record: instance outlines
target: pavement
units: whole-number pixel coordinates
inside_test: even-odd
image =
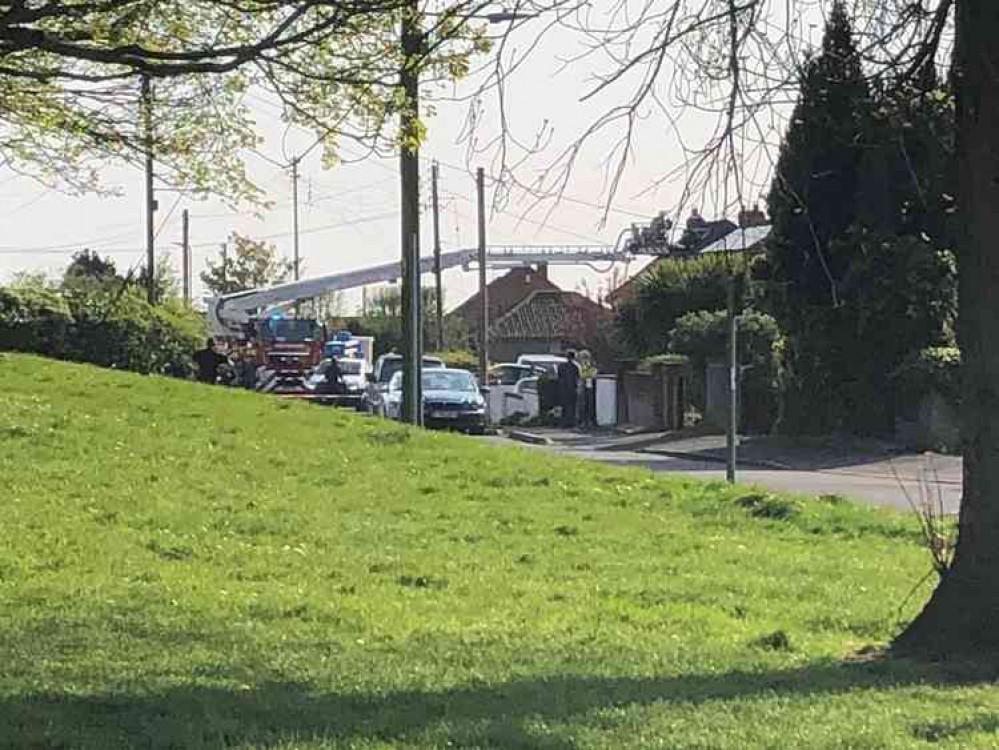
[[[762,437],[740,437],[738,448],[737,481],[767,488],[811,495],[836,495],[906,510],[928,498],[935,505],[940,504],[946,513],[956,513],[959,508],[962,482],[962,461],[959,456],[905,452],[890,444],[878,441],[849,439],[793,439]],[[636,466],[653,470],[692,473],[707,478],[725,478],[725,440],[724,435],[668,432],[624,433],[614,430],[587,432],[571,429],[531,428],[507,431],[503,440],[514,439],[535,448],[613,464]]]

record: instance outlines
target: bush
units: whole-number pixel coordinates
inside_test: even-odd
[[[662,352],[669,344],[669,334],[682,316],[694,311],[716,310],[725,306],[732,273],[743,275],[747,263],[743,257],[730,258],[706,256],[686,259],[666,259],[658,262],[652,271],[639,282],[634,299],[621,303],[617,324],[624,341],[640,356]],[[740,305],[752,294],[752,285],[739,283],[737,292]]]
[[[60,289],[32,286],[0,288],[0,349],[11,349],[143,373],[190,377],[193,373],[192,353],[204,342],[205,328],[202,318],[177,302],[168,300],[155,307],[149,305],[142,290],[128,284],[96,283],[67,285]]]
[[[776,420],[778,408],[778,370],[776,349],[779,339],[777,324],[772,317],[754,310],[748,310],[738,316],[738,361],[743,370],[741,385],[741,414],[742,428],[749,431],[769,432]],[[705,381],[705,369],[709,361],[725,361],[727,352],[727,314],[724,310],[691,312],[679,318],[675,327],[670,333],[670,351],[687,356],[691,362],[693,373],[690,391],[690,402],[703,413],[706,404]]]
[[[478,355],[470,350],[462,349],[453,349],[437,352],[428,352],[427,356],[437,357],[443,361],[447,367],[459,368],[474,371],[478,371]]]
[[[56,289],[38,285],[0,288],[0,350],[8,350],[47,354],[57,357],[62,356],[65,350],[68,331],[72,323],[71,313],[65,301]]]
[[[924,397],[935,392],[945,399],[952,407],[959,408],[961,401],[961,385],[960,381],[961,361],[961,351],[955,347],[929,347],[910,355],[893,374],[897,412],[901,415],[911,415],[915,413]]]

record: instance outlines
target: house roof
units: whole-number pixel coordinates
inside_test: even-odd
[[[718,252],[741,252],[756,249],[769,237],[772,225],[767,224],[742,228],[737,228],[714,241],[699,251],[703,254]]]
[[[563,340],[577,340],[584,344],[589,334],[597,325],[613,319],[613,312],[576,292],[542,289],[533,292],[519,304],[498,319],[490,328],[490,338],[495,341],[506,339],[523,339],[558,341]]]
[[[548,279],[546,273],[527,267],[517,267],[487,285],[488,295],[489,319],[495,321],[510,311],[536,291],[543,290],[559,292],[559,288]],[[481,317],[480,294],[477,292],[452,311],[449,315],[461,317],[471,325],[477,324]]]

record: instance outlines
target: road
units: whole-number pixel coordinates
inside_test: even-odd
[[[740,467],[737,477],[739,482],[771,489],[814,495],[836,494],[844,497],[909,511],[911,505],[906,493],[917,503],[921,495],[930,494],[934,505],[941,499],[945,513],[956,513],[960,505],[961,487],[960,459],[934,459],[934,469],[927,470],[927,458],[914,455],[900,457],[890,462],[882,461],[815,471],[781,470]],[[705,479],[725,479],[724,465],[717,462],[665,456],[639,451],[596,450],[577,447],[519,444],[530,450],[542,450],[610,464],[633,466],[659,471],[689,473]],[[508,445],[513,442],[505,438],[495,437],[486,439]]]

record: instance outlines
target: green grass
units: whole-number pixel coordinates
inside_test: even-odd
[[[930,566],[911,519],[846,503],[796,499],[637,470],[616,469],[444,434],[426,434],[349,413],[170,380],[112,372],[6,354],[0,365],[0,748],[542,748],[801,749],[910,748],[993,748],[999,745],[999,692],[967,672],[891,659],[851,659],[861,647],[885,643],[924,601],[928,583],[902,604]]]

